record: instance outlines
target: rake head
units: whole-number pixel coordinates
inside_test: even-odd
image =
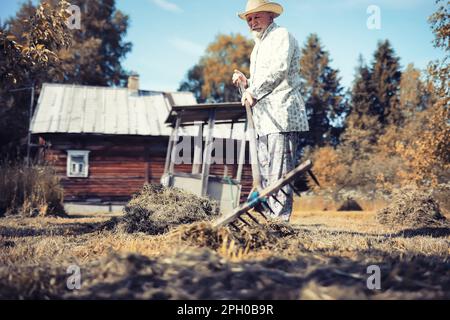
[[[261,216],[264,220],[268,220],[268,218],[264,212],[269,212],[273,215],[276,215],[269,205],[268,199],[271,198],[280,204],[282,204],[276,196],[280,191],[287,196],[289,195],[282,188],[289,185],[296,195],[300,196],[300,191],[294,186],[295,182],[300,176],[306,172],[310,175],[315,182],[320,186],[316,178],[311,170],[312,166],[312,162],[309,160],[300,165],[296,168],[285,175],[271,186],[269,186],[262,191],[252,190],[246,202],[234,211],[221,217],[213,223],[213,227],[219,227],[229,225],[238,231],[242,225],[251,226],[253,222],[259,226],[260,222],[255,216]]]

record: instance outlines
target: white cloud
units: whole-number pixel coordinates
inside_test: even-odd
[[[152,0],[153,3],[163,9],[167,11],[173,12],[176,13],[183,12],[183,11],[177,4],[170,2],[166,0]]]
[[[173,38],[169,39],[169,43],[179,51],[190,55],[197,56],[201,56],[204,52],[205,49],[204,46],[198,44],[188,40],[175,37],[176,38]]]

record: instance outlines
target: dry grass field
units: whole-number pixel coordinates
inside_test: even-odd
[[[373,211],[349,212],[296,210],[291,226],[273,222],[259,229],[246,230],[246,242],[232,241],[229,229],[212,230],[207,221],[178,227],[165,234],[153,236],[142,233],[129,234],[115,229],[104,228],[104,223],[110,220],[111,215],[99,214],[71,216],[64,218],[45,217],[35,218],[9,217],[0,219],[0,298],[7,299],[307,299],[450,299],[450,228],[438,227],[417,229],[389,228],[379,224]],[[367,268],[370,264],[379,266],[381,273],[381,290],[367,289]],[[67,268],[73,264],[80,268],[81,289],[68,290],[67,282],[73,274]]]

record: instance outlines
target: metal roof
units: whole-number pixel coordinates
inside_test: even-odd
[[[193,94],[189,92],[173,92],[169,93],[149,91],[133,91],[126,88],[117,88],[56,84],[43,84],[37,107],[32,120],[31,129],[32,134],[55,133],[73,133],[119,135],[166,136],[170,136],[172,129],[166,122],[173,105],[193,105],[198,104]],[[214,138],[225,138],[242,139],[244,132],[244,124],[235,124],[232,134],[230,131],[231,125],[216,125],[213,134]],[[197,136],[198,127],[182,127],[180,135]],[[206,127],[203,135],[207,134]]]
[[[174,127],[177,116],[181,118],[180,124],[186,126],[199,122],[208,123],[210,112],[215,111],[215,119],[217,123],[231,122],[238,123],[244,123],[246,120],[246,111],[239,101],[234,103],[199,104],[193,105],[174,105],[171,110],[167,120],[165,121]]]

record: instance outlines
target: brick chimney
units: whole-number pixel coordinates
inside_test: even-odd
[[[128,78],[128,89],[133,91],[137,91],[140,89],[139,80],[139,75],[137,74],[131,74]]]

